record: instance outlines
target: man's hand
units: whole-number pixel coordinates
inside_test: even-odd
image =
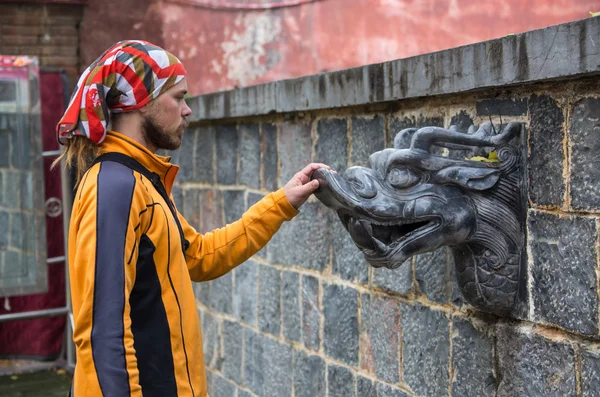
[[[284,192],[289,202],[297,209],[319,188],[319,180],[310,180],[310,179],[314,171],[320,168],[330,169],[330,167],[324,164],[316,163],[311,163],[301,171],[295,174],[292,178],[284,187]]]

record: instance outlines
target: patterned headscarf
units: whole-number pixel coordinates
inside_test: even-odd
[[[110,48],[85,70],[79,80],[66,111],[57,126],[57,137],[60,143],[76,135],[86,136],[98,145],[104,140],[111,112],[116,113],[129,111],[140,108],[182,80],[186,74],[184,67],[175,56],[161,48],[145,41],[132,40],[119,42]]]

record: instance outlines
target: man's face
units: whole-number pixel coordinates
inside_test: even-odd
[[[183,132],[188,124],[186,117],[191,114],[191,110],[185,102],[184,97],[187,92],[187,83],[185,77],[184,79],[159,96],[154,100],[150,102],[148,110],[144,115],[144,119],[142,124],[144,136],[147,143],[153,146],[157,149],[174,150],[178,149],[181,145]]]

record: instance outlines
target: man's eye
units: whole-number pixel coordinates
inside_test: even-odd
[[[405,188],[413,186],[419,182],[421,178],[416,172],[411,169],[403,167],[397,167],[399,168],[394,168],[389,171],[387,176],[387,180],[389,184],[395,187],[401,188]]]

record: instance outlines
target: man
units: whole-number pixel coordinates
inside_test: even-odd
[[[77,360],[72,391],[73,396],[158,396],[162,397],[207,396],[201,332],[191,281],[209,281],[225,274],[260,250],[285,221],[295,217],[299,208],[318,187],[318,181],[310,181],[311,173],[323,164],[311,164],[295,175],[285,187],[267,196],[249,209],[238,221],[204,235],[198,234],[175,209],[171,199],[171,190],[178,168],[165,157],[154,154],[159,149],[173,150],[178,148],[191,111],[184,99],[187,89],[184,67],[176,57],[162,49],[145,41],[123,41],[113,46],[91,65],[81,77],[67,110],[57,128],[58,140],[66,146],[63,156],[68,164],[76,163],[80,171],[69,231],[69,264]],[[106,131],[110,119],[112,130]]]

